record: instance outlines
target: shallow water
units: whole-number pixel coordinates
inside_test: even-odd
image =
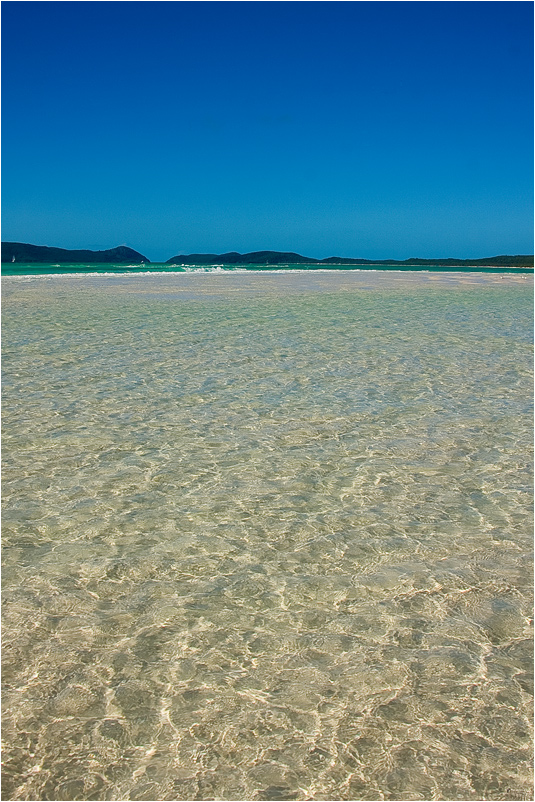
[[[154,276],[4,278],[3,283],[3,799],[223,800],[531,799],[532,686],[532,277],[345,272],[338,274],[185,274]]]

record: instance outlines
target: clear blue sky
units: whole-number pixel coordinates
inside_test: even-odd
[[[181,253],[288,249],[319,258],[333,255],[371,258],[472,257],[533,252],[533,4],[529,2],[19,2],[4,0],[2,7],[2,194],[2,239],[71,248],[103,249],[125,243],[157,262]]]

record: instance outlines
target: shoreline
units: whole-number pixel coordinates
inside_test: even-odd
[[[202,269],[198,270],[136,272],[132,271],[112,272],[57,273],[2,276],[5,302],[24,287],[33,292],[59,293],[105,291],[133,294],[157,294],[162,293],[184,297],[192,292],[200,297],[206,294],[228,297],[237,293],[242,297],[263,294],[270,295],[324,292],[378,292],[488,289],[521,287],[532,290],[534,275],[514,272],[425,271],[329,270],[273,270],[267,271]]]
[[[210,274],[251,274],[255,275],[286,274],[312,275],[317,274],[358,274],[362,273],[411,275],[416,274],[463,275],[515,275],[534,276],[534,269],[529,267],[465,266],[452,267],[436,266],[402,267],[397,265],[387,266],[354,265],[348,266],[343,265],[326,267],[282,264],[262,267],[257,265],[243,266],[220,264],[200,265],[177,264],[168,266],[164,263],[152,263],[150,267],[146,265],[89,264],[80,266],[72,264],[49,264],[34,263],[18,265],[18,269],[9,270],[4,268],[1,273],[1,278],[34,278],[42,276],[55,276],[126,275],[130,276]]]

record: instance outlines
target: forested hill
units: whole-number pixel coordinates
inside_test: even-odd
[[[71,250],[53,247],[35,245],[13,242],[1,242],[1,263],[10,262],[54,264],[100,264],[104,263],[113,264],[138,264],[142,263],[149,264],[150,260],[134,250],[125,246],[121,246],[111,249],[101,251],[83,250]]]
[[[164,264],[197,266],[210,265],[244,265],[273,266],[277,265],[344,266],[396,266],[409,268],[428,267],[485,267],[534,268],[534,255],[505,255],[473,259],[441,258],[431,259],[411,258],[403,261],[388,259],[380,260],[340,257],[335,256],[323,259],[303,256],[293,252],[257,251],[243,254],[236,252],[230,252],[221,254],[205,253],[183,254],[172,257]],[[142,264],[150,264],[150,260],[138,252],[125,246],[100,251],[84,250],[75,250],[13,242],[2,242],[1,251],[1,261],[7,263],[76,264],[122,264],[136,266]]]
[[[319,260],[313,258],[305,257],[293,252],[261,251],[242,254],[235,252],[230,252],[222,254],[204,254],[200,253],[185,255],[180,255],[173,257],[166,262],[166,264],[208,265],[218,264],[227,265],[252,264],[265,265],[292,264],[320,264]]]
[[[320,260],[290,252],[263,251],[242,254],[235,252],[220,254],[184,254],[175,256],[168,260],[165,264],[188,265],[265,265],[288,264],[303,264],[333,266],[338,265],[396,265],[410,267],[426,266],[463,267],[477,266],[500,267],[534,267],[534,255],[506,255],[474,259],[439,258],[435,259],[429,259],[411,258],[403,261],[395,260],[374,260],[340,257],[331,257]]]

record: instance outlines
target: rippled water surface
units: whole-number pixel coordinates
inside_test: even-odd
[[[3,282],[3,799],[226,800],[531,799],[532,527],[531,512],[532,278],[523,276],[348,273],[6,278]]]

